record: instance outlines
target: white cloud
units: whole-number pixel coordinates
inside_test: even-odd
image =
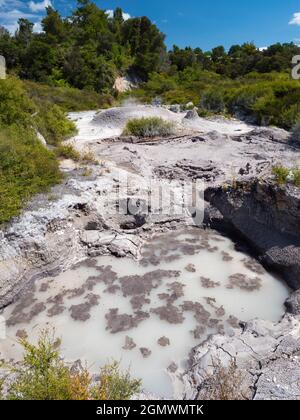
[[[18,23],[17,23],[20,18],[25,18],[31,20],[37,20],[37,16],[33,14],[23,12],[18,9],[13,9],[15,10],[5,11],[1,11],[0,9],[0,25],[6,28],[9,32],[14,33],[15,31],[18,27]]]
[[[291,25],[295,25],[300,26],[300,12],[295,13],[293,14],[293,18],[290,20],[289,24]]]
[[[266,50],[269,48],[265,46],[263,47],[259,47],[259,49],[258,47],[259,51],[261,51],[261,52]]]
[[[15,21],[21,18],[25,18],[29,19],[36,18],[36,15],[28,13],[25,13],[17,9],[13,9],[15,10],[7,11],[0,11],[0,19],[2,19],[5,21]]]
[[[23,7],[25,5],[19,0],[0,0],[0,8],[4,8],[7,9]]]
[[[29,7],[32,12],[39,12],[44,11],[46,7],[52,6],[51,0],[43,0],[42,2],[38,2],[30,1],[28,4]]]
[[[33,31],[37,33],[43,32],[42,25],[41,26],[41,21],[40,21],[38,22],[37,22],[34,24]]]
[[[113,18],[114,12],[114,10],[108,9],[110,10],[106,10],[106,14],[107,14],[109,18]],[[123,12],[123,18],[125,21],[131,18],[131,15],[129,13]]]

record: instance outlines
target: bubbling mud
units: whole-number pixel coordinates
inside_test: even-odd
[[[93,372],[97,372],[100,366],[114,359],[120,361],[123,369],[130,368],[132,376],[142,378],[144,390],[169,398],[180,396],[180,378],[187,365],[189,351],[213,333],[227,333],[239,326],[239,322],[257,318],[278,321],[284,313],[283,304],[289,293],[287,287],[249,256],[235,250],[233,243],[215,232],[198,229],[187,229],[157,236],[143,247],[140,261],[110,257],[101,257],[89,259],[54,278],[48,278],[36,283],[15,303],[6,308],[3,313],[7,324],[7,338],[0,342],[0,358],[18,360],[21,356],[21,349],[16,340],[23,336],[35,342],[41,329],[54,327],[57,335],[62,338],[62,352],[66,360],[85,359]]]

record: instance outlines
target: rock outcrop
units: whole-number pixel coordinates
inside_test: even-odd
[[[184,399],[195,399],[200,398],[201,392],[206,385],[210,375],[214,374],[213,366],[216,362],[225,367],[233,362],[244,377],[243,387],[249,399],[258,400],[299,400],[300,364],[300,319],[286,315],[280,323],[274,325],[270,322],[258,320],[241,325],[239,329],[233,329],[230,335],[216,335],[211,337],[205,342],[193,350],[190,359],[190,367],[183,377],[184,388],[185,392]]]
[[[234,187],[226,188],[221,187],[208,189],[206,193],[206,199],[221,213],[224,223],[231,232],[239,235],[249,243],[262,262],[269,268],[280,273],[292,289],[296,290],[300,288],[300,219],[299,215],[300,203],[300,189],[290,185],[281,187],[271,182],[265,182],[254,180],[253,182],[239,183]],[[210,222],[214,226],[214,216]],[[221,220],[216,220],[219,225]]]
[[[6,77],[6,62],[4,57],[0,55],[0,79],[5,79]]]

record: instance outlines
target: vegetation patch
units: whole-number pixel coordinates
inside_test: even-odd
[[[143,138],[164,137],[174,134],[175,130],[174,124],[166,121],[161,118],[157,117],[148,117],[150,118],[131,119],[127,124],[125,129],[123,133],[125,135],[130,135]]]
[[[276,182],[280,185],[284,185],[288,183],[294,184],[295,186],[300,187],[300,169],[298,168],[288,168],[281,166],[276,166],[274,167],[273,168],[273,175],[275,176]]]
[[[1,382],[3,387],[5,380],[0,380],[0,399],[17,400],[127,400],[140,391],[141,387],[141,381],[132,378],[129,371],[121,372],[119,363],[113,362],[103,367],[100,372],[100,380],[95,384],[87,368],[81,366],[77,369],[73,369],[61,358],[60,349],[61,342],[57,339],[48,331],[46,330],[41,332],[37,345],[34,345],[25,339],[20,339],[19,342],[22,346],[24,350],[23,361],[16,366],[7,366],[11,372],[9,376],[8,390],[5,395],[1,395]]]
[[[56,152],[57,156],[63,158],[67,159],[71,159],[75,161],[80,161],[81,156],[79,152],[70,144],[62,144],[57,147]]]
[[[0,224],[9,221],[11,217],[17,215],[28,199],[34,194],[47,190],[56,183],[60,182],[61,178],[57,161],[54,154],[46,149],[37,139],[34,131],[29,129],[25,131],[19,127],[10,127],[12,128],[0,129]]]
[[[68,136],[75,132],[75,125],[67,119],[65,113],[55,105],[47,109],[39,108],[38,104],[30,99],[22,81],[14,77],[10,77],[4,80],[0,80],[0,224],[9,221],[13,216],[18,215],[21,209],[34,194],[46,191],[62,179],[55,153],[47,149],[39,140],[37,136],[37,131],[41,132],[48,142],[57,145]]]

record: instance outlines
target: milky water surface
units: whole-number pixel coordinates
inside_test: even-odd
[[[7,339],[0,342],[0,358],[19,359],[22,353],[16,337],[27,335],[29,339],[34,341],[43,327],[55,327],[56,334],[62,338],[62,353],[67,360],[85,359],[92,372],[97,372],[100,366],[113,359],[120,361],[124,369],[130,367],[131,374],[142,379],[145,390],[172,398],[179,390],[180,374],[185,370],[189,351],[213,333],[223,333],[238,327],[239,320],[245,321],[256,318],[278,321],[284,313],[283,304],[289,293],[287,287],[275,277],[265,271],[261,265],[248,256],[235,250],[233,243],[215,232],[194,229],[160,235],[154,238],[143,248],[141,261],[135,261],[129,258],[121,259],[107,256],[88,260],[54,278],[40,280],[14,304],[6,308],[3,314],[7,321]]]

